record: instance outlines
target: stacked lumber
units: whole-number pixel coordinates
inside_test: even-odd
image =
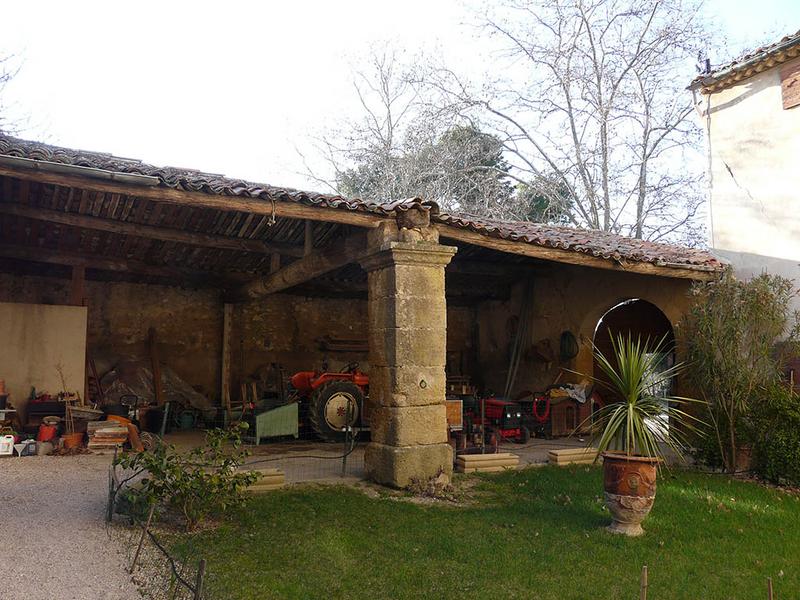
[[[128,439],[128,429],[126,424],[115,421],[91,421],[87,423],[87,433],[89,440],[87,448],[92,449],[112,449],[117,446],[124,444]]]
[[[498,453],[494,454],[461,454],[456,457],[456,471],[461,473],[484,472],[498,472],[510,469],[516,469],[519,464],[519,456],[511,453]]]
[[[548,456],[550,464],[558,465],[579,464],[593,464],[598,453],[597,448],[589,448],[569,448],[549,451]]]
[[[281,488],[285,485],[285,476],[284,472],[276,468],[270,468],[268,469],[261,469],[256,471],[261,475],[257,481],[248,488],[249,493],[257,494]]]

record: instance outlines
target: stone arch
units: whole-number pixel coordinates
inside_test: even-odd
[[[598,319],[593,336],[594,346],[607,357],[611,358],[613,354],[613,347],[611,336],[631,334],[634,338],[640,338],[654,344],[664,339],[667,353],[664,359],[664,367],[675,365],[675,331],[672,323],[660,308],[653,303],[640,298],[632,298],[619,303],[608,310]],[[599,379],[605,379],[596,361],[592,360],[592,374]]]
[[[592,374],[594,363],[592,351],[592,345],[597,327],[603,317],[616,308],[631,302],[642,302],[651,306],[661,314],[670,325],[674,342],[676,334],[675,325],[681,318],[681,313],[677,306],[670,305],[666,306],[652,298],[645,295],[638,295],[631,297],[620,297],[613,301],[603,300],[598,301],[588,310],[584,313],[584,317],[579,330],[579,353],[575,360],[576,372]]]

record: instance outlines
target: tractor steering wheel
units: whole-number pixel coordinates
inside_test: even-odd
[[[359,362],[352,362],[347,364],[345,368],[345,372],[349,373],[353,373],[357,371],[359,366]]]

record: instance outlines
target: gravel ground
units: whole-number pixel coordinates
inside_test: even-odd
[[[10,600],[127,600],[141,597],[127,573],[119,542],[109,537],[104,520],[108,486],[107,478],[111,455],[82,455],[63,457],[0,457],[0,543],[3,547],[0,557],[0,598]]]

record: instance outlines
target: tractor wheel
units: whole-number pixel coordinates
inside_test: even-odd
[[[314,430],[324,440],[332,442],[344,442],[345,436],[345,429],[347,422],[348,406],[352,406],[352,416],[350,422],[351,428],[358,423],[364,400],[363,391],[351,381],[330,381],[321,386],[312,394],[309,409],[309,416]]]
[[[526,444],[530,441],[531,435],[530,431],[527,426],[522,426],[520,430],[520,435],[515,441],[520,444]]]

